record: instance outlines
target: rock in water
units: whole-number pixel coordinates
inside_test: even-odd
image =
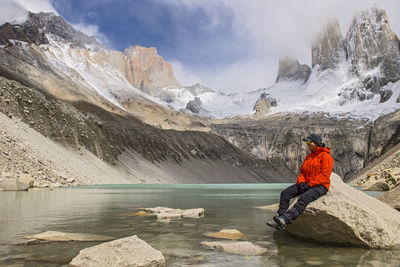
[[[262,254],[268,251],[268,249],[255,245],[248,241],[233,242],[229,241],[216,241],[212,242],[201,242],[201,244],[218,250],[222,252],[233,253],[231,254],[248,255],[257,255]]]
[[[16,183],[18,190],[27,190],[31,187],[33,186],[34,180],[31,176],[24,174],[17,178]]]
[[[24,236],[25,239],[32,239],[44,241],[98,241],[108,241],[113,239],[113,237],[106,236],[102,235],[89,234],[79,233],[68,233],[53,231],[48,231],[41,233],[37,234],[28,236]]]
[[[161,252],[153,248],[135,235],[135,236],[128,237],[116,240],[81,250],[78,256],[73,259],[70,264],[72,266],[98,267],[121,266],[160,267],[165,266],[165,260]]]
[[[341,244],[362,247],[388,249],[400,249],[400,214],[388,205],[344,183],[338,175],[333,173],[331,177],[331,185],[328,194],[310,204],[307,208],[292,224],[287,227],[287,231],[297,236],[308,239],[324,243]]]
[[[243,235],[244,234],[235,229],[224,229],[218,232],[205,234],[206,237],[218,238],[225,239],[229,239],[233,240],[240,239]]]

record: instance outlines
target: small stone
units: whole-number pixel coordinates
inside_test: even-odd
[[[235,229],[224,229],[218,232],[205,234],[206,237],[218,238],[223,239],[228,239],[235,240],[240,239],[243,235],[241,232]]]
[[[233,253],[231,254],[248,255],[258,255],[266,253],[268,249],[255,245],[248,241],[239,241],[234,242],[230,241],[216,241],[214,242],[201,242],[201,244],[211,248],[216,249],[222,252]]]

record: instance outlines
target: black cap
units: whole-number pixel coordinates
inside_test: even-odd
[[[321,136],[320,136],[316,134],[311,134],[306,138],[302,140],[305,141],[312,141],[318,145],[318,146],[322,146],[322,140]]]

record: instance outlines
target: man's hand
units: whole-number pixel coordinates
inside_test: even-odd
[[[299,187],[301,194],[305,192],[310,188],[308,184],[306,183],[301,183],[300,182]]]

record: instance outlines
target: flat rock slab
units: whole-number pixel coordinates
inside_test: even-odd
[[[310,204],[302,214],[291,224],[285,229],[289,232],[302,238],[314,240],[325,243],[348,245],[371,248],[390,249],[400,249],[400,213],[388,205],[344,183],[340,177],[333,173],[331,177],[331,183],[329,192],[324,196]]]
[[[234,241],[236,242],[228,241],[217,241],[209,242],[203,241],[205,242],[201,242],[202,245],[215,249],[219,251],[229,253],[243,255],[247,255],[251,256],[258,255],[266,253],[268,249],[255,245],[248,241]]]
[[[26,239],[32,239],[44,241],[98,241],[108,241],[113,239],[115,238],[107,236],[101,235],[90,234],[78,233],[68,233],[53,231],[48,231],[46,232],[41,233],[33,235],[25,236],[23,237]]]
[[[185,210],[168,208],[164,207],[157,207],[155,208],[146,208],[145,211],[150,213],[150,215],[153,215],[157,217],[157,220],[161,220],[166,221],[171,219],[192,218],[199,218],[204,217],[204,213],[205,213],[203,208],[189,209]]]
[[[243,235],[244,234],[235,229],[224,229],[220,231],[213,233],[206,233],[205,236],[207,237],[225,239],[236,240],[241,238]]]
[[[153,248],[135,235],[135,236],[128,237],[108,242],[81,250],[78,256],[77,256],[71,261],[70,266],[101,267],[120,266],[153,267],[165,267],[165,259],[161,252]]]
[[[276,204],[273,204],[265,206],[260,206],[256,207],[256,208],[268,210],[276,212],[279,208],[279,203],[274,203]]]

